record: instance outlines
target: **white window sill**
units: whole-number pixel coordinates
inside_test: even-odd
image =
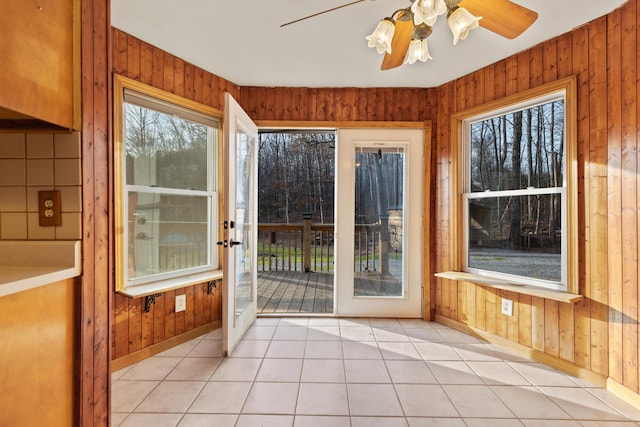
[[[583,299],[583,295],[574,294],[566,292],[529,285],[519,284],[503,280],[470,273],[453,271],[448,271],[433,274],[437,277],[453,280],[459,280],[493,288],[510,291],[531,296],[540,297],[566,303],[574,303]]]
[[[174,278],[142,285],[130,286],[118,291],[120,293],[133,298],[137,298],[178,289],[205,282],[222,279],[223,275],[221,270],[213,270],[205,272]]]

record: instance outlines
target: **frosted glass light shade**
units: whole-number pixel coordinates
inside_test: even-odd
[[[391,54],[391,43],[395,31],[395,27],[394,23],[391,19],[385,18],[378,25],[372,34],[366,37],[368,41],[368,47],[376,47],[377,52],[381,54],[385,52]]]
[[[453,44],[456,45],[458,41],[466,39],[470,30],[477,28],[479,25],[479,21],[483,17],[477,17],[473,15],[464,8],[460,7],[453,11],[448,18],[448,24],[454,37]]]
[[[413,14],[413,19],[416,26],[424,23],[430,26],[434,25],[438,16],[447,12],[447,7],[444,0],[415,0],[411,6],[411,10]]]
[[[428,49],[427,42],[426,38],[422,40],[416,39],[411,40],[404,62],[406,64],[413,64],[418,60],[425,63],[428,59],[433,59],[430,55]]]

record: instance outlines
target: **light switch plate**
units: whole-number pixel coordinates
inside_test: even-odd
[[[186,309],[186,296],[187,295],[184,294],[180,295],[176,295],[175,300],[175,312],[179,312],[187,310]]]

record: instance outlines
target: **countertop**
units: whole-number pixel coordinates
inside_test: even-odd
[[[23,291],[55,282],[79,276],[81,272],[81,241],[0,241],[0,297]]]

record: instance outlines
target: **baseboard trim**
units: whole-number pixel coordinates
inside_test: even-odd
[[[539,362],[590,383],[603,388],[607,388],[607,377],[584,368],[567,361],[540,351],[511,341],[506,339],[469,326],[459,322],[452,320],[440,315],[435,315],[435,321],[442,324],[510,350],[518,354]]]
[[[607,384],[606,388],[611,392],[625,401],[636,408],[640,408],[640,395],[613,379],[609,377],[607,380]]]
[[[158,343],[144,348],[111,361],[111,372],[113,372],[131,365],[147,358],[205,334],[222,327],[222,321],[216,321],[211,323],[201,326],[179,335]]]

